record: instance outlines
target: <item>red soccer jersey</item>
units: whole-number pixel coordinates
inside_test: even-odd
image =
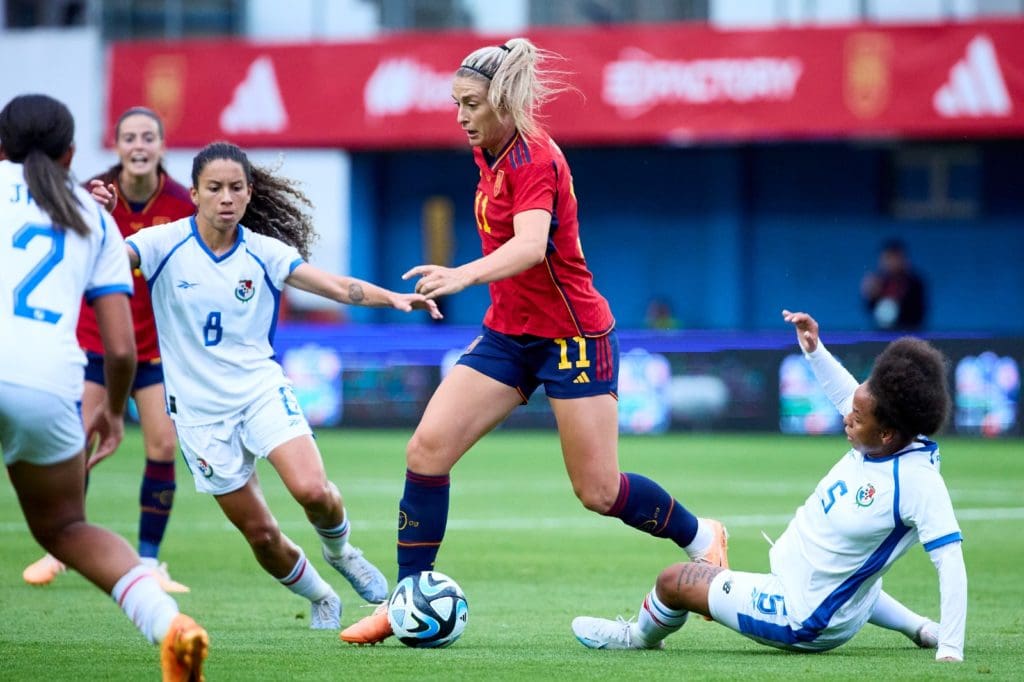
[[[127,237],[146,227],[168,223],[181,218],[193,215],[195,208],[187,188],[171,179],[166,173],[161,172],[157,191],[140,211],[134,211],[121,193],[116,168],[96,177],[108,184],[112,182],[118,185],[118,200],[112,214],[123,236]],[[134,283],[134,294],[131,299],[131,305],[137,349],[137,356],[140,363],[160,358],[156,328],[147,283],[137,268],[133,273]],[[103,347],[95,314],[90,306],[83,300],[77,330],[78,343],[86,351],[103,354]]]
[[[540,133],[530,141],[517,134],[496,159],[490,160],[478,146],[473,154],[481,172],[473,207],[485,257],[514,236],[513,219],[515,214],[533,209],[541,209],[552,214],[547,251],[543,262],[516,275],[489,284],[491,304],[485,316],[484,325],[498,332],[511,335],[527,334],[545,338],[557,338],[577,336],[594,337],[606,334],[615,326],[608,302],[595,288],[580,243],[576,201],[569,167],[560,149],[546,134]]]

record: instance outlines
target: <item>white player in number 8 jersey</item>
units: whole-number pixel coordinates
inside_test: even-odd
[[[164,366],[167,406],[198,491],[212,494],[230,521],[242,532],[261,566],[287,588],[310,601],[312,629],[338,629],[342,608],[339,597],[307,560],[302,549],[282,533],[263,496],[255,472],[256,459],[267,458],[318,533],[323,557],[367,601],[378,603],[388,598],[387,579],[349,541],[350,525],[339,489],[327,479],[322,458],[272,347],[282,288],[287,284],[345,304],[425,310],[434,317],[441,317],[435,303],[418,294],[400,294],[357,279],[326,273],[305,262],[315,233],[300,204],[309,202],[293,184],[251,164],[243,151],[231,143],[208,144],[193,160],[191,197],[198,210],[195,216],[140,231],[127,240],[130,265],[140,268],[150,289]],[[110,188],[95,188],[94,197],[108,201]]]
[[[935,648],[937,661],[962,661],[967,601],[961,534],[939,466],[938,446],[926,437],[942,428],[950,407],[945,359],[942,353],[921,339],[906,337],[891,342],[878,357],[868,380],[859,384],[819,341],[817,321],[805,313],[783,311],[783,318],[795,326],[801,347],[826,393],[842,415],[850,449],[817,485],[770,551],[771,573],[749,573],[693,562],[666,567],[642,605],[636,622],[585,617],[575,618],[572,627],[579,641],[590,648],[660,648],[666,636],[682,627],[690,611],[704,615],[756,641],[777,648],[803,652],[825,651],[847,642],[867,623],[901,632],[922,648]],[[920,541],[939,573],[941,624],[912,612],[882,590],[882,576],[900,556]]]

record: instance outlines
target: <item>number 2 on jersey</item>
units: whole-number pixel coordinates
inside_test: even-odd
[[[36,308],[28,305],[28,298],[35,289],[63,258],[65,246],[65,233],[61,230],[57,230],[51,225],[27,223],[13,235],[13,247],[24,250],[35,237],[49,238],[51,242],[50,249],[42,259],[13,289],[14,315],[56,325],[63,313],[43,308]]]

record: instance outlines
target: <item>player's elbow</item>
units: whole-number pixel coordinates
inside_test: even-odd
[[[136,347],[134,335],[130,335],[126,338],[104,339],[104,364],[108,366],[111,370],[120,371],[129,371],[134,372],[136,361]]]

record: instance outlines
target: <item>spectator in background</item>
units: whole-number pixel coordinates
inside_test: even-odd
[[[124,539],[85,520],[86,446],[96,441],[96,457],[111,455],[123,438],[125,410],[136,368],[136,351],[128,296],[132,293],[132,278],[121,237],[110,216],[69,180],[68,168],[73,154],[74,120],[64,104],[44,95],[25,95],[12,99],[0,112],[0,230],[0,445],[8,473],[32,536],[58,560],[65,563],[113,598],[149,642],[162,642],[161,661],[164,681],[200,680],[209,644],[207,632],[183,613]],[[106,392],[91,412],[83,415],[80,408],[86,359],[76,340],[75,330],[83,297],[92,303],[103,343]],[[96,671],[99,677],[104,669],[98,659]],[[50,624],[43,631],[60,631]]]
[[[166,564],[157,560],[171,511],[176,487],[175,476],[176,444],[174,428],[166,409],[162,366],[148,288],[140,272],[134,274],[134,293],[131,300],[138,366],[131,393],[137,407],[143,438],[145,464],[140,490],[139,542],[138,550],[144,564],[151,568],[164,590],[168,592],[189,592],[188,587],[170,578]],[[187,188],[171,179],[162,166],[165,151],[163,123],[155,111],[142,107],[133,107],[121,114],[115,128],[115,146],[119,162],[89,182],[102,184],[117,196],[112,212],[122,236],[127,237],[146,227],[170,222],[193,214],[194,208]],[[77,331],[78,340],[87,357],[82,407],[83,414],[91,414],[105,399],[103,344],[92,306],[83,300]],[[47,585],[66,567],[48,554],[24,569],[23,580],[32,585]],[[91,469],[101,458],[92,456],[86,464]]]
[[[671,304],[668,299],[659,296],[653,298],[649,301],[645,316],[645,323],[648,329],[663,330],[673,330],[679,328],[679,323],[673,313]]]
[[[901,240],[893,239],[884,243],[879,258],[879,266],[877,271],[866,274],[861,283],[861,293],[867,309],[879,329],[909,331],[922,329],[927,311],[927,299],[925,283],[911,265],[906,246]]]

